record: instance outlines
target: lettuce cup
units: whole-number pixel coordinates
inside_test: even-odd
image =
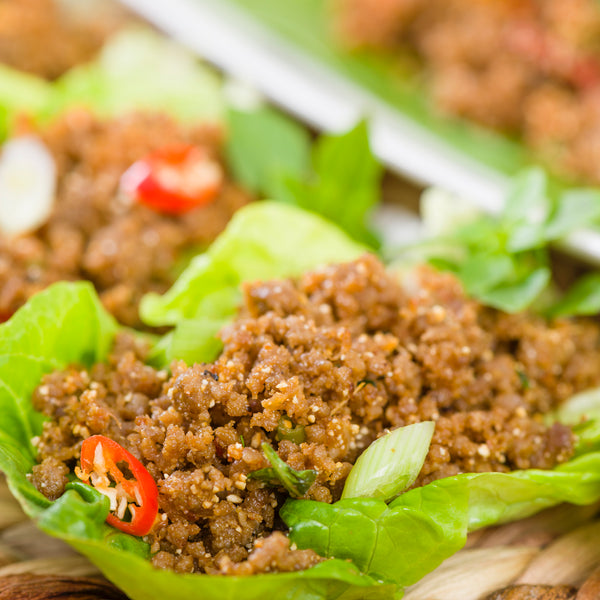
[[[600,329],[592,322],[573,319],[548,319],[525,311],[508,314],[469,297],[456,277],[425,267],[392,271],[329,222],[291,206],[263,201],[242,209],[210,249],[192,262],[168,295],[146,297],[141,314],[151,324],[176,324],[176,329],[159,341],[119,329],[88,283],[60,283],[35,296],[0,329],[1,466],[16,497],[44,531],[67,541],[88,557],[131,598],[260,597],[269,592],[284,598],[388,598],[396,596],[464,545],[468,531],[525,517],[557,503],[589,504],[600,498],[597,398]]]

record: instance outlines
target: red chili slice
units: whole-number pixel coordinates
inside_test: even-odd
[[[101,435],[95,435],[84,440],[81,450],[81,470],[76,469],[76,474],[81,480],[86,482],[111,499],[111,512],[106,519],[108,523],[126,533],[137,536],[143,536],[150,532],[158,513],[158,491],[155,481],[138,459],[113,440]],[[118,463],[125,463],[133,478],[129,480],[118,467]],[[123,520],[128,508],[132,521]]]
[[[223,184],[223,172],[219,163],[210,157],[206,149],[185,144],[163,148],[134,163],[121,177],[121,189],[134,200],[159,212],[170,214],[181,214],[210,203],[216,198]]]

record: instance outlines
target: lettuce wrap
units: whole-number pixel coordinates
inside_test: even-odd
[[[206,121],[219,123],[224,119],[224,101],[222,95],[220,78],[181,47],[147,28],[139,26],[123,30],[110,38],[94,61],[73,68],[53,83],[0,64],[0,140],[9,133],[15,115],[27,114],[42,122],[72,107],[84,107],[101,116],[110,116],[136,109],[163,110],[185,123]]]
[[[32,408],[31,397],[43,374],[75,363],[88,366],[105,358],[118,327],[104,311],[89,283],[59,283],[34,297],[0,329],[0,467],[6,474],[11,489],[25,510],[45,532],[64,540],[96,563],[103,573],[133,599],[262,598],[267,593],[284,599],[401,598],[403,587],[415,582],[463,546],[469,530],[521,518],[558,503],[588,504],[600,499],[600,452],[580,447],[577,458],[550,471],[528,470],[505,474],[497,473],[464,474],[442,479],[403,494],[388,504],[371,498],[341,500],[333,504],[289,499],[279,515],[290,528],[290,537],[300,548],[309,547],[331,559],[302,572],[235,577],[179,574],[153,569],[147,559],[150,550],[142,540],[120,533],[103,523],[109,510],[107,498],[87,486],[76,484],[53,503],[36,490],[27,477],[36,459],[32,439],[41,432],[43,417]],[[327,222],[293,207],[265,202],[243,209],[208,253],[197,258],[166,298],[150,298],[144,310],[157,322],[181,323],[198,321],[208,324],[213,340],[215,321],[224,324],[233,318],[241,282],[254,279],[291,276],[327,262],[352,260],[364,249]],[[574,414],[593,413],[598,404],[589,399],[563,414],[572,422]],[[198,353],[197,360],[206,360],[219,350],[213,346]]]
[[[491,130],[472,122],[443,114],[435,107],[425,85],[422,75],[409,56],[404,60],[394,52],[368,49],[350,52],[336,39],[334,31],[333,3],[322,0],[289,0],[283,3],[276,0],[226,0],[229,4],[268,29],[281,39],[282,44],[290,45],[344,79],[361,87],[391,108],[438,138],[451,150],[456,151],[458,161],[465,157],[492,169],[501,175],[512,177],[519,170],[540,163],[539,159],[516,137]],[[573,181],[545,168],[555,185],[565,192],[573,186]],[[597,226],[600,222],[596,219],[588,224]]]

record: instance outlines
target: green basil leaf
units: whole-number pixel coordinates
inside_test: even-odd
[[[581,315],[592,315],[597,314],[600,310],[600,273],[591,273],[580,278],[567,292],[560,301],[550,308],[550,314],[556,317],[560,316]]]
[[[551,278],[551,273],[549,268],[544,266],[536,269],[528,273],[519,281],[513,284],[506,284],[484,292],[479,295],[479,300],[488,305],[507,312],[519,312],[529,307],[547,286]]]
[[[571,189],[564,193],[557,204],[556,210],[549,221],[546,227],[546,240],[557,240],[578,229],[592,225],[600,221],[600,191],[597,189]]]
[[[367,225],[371,211],[379,200],[382,168],[370,150],[367,125],[363,121],[349,132],[338,136],[324,135],[316,143],[312,154],[314,173],[308,182],[291,179],[286,182],[290,195],[298,206],[318,213],[335,222],[353,238],[372,247],[378,247],[380,243],[377,236]]]
[[[478,297],[497,286],[510,279],[515,273],[515,266],[513,261],[509,255],[505,254],[499,254],[493,255],[476,253],[470,256],[460,265],[457,274],[461,280],[469,294]]]
[[[228,135],[226,145],[226,153],[229,165],[237,181],[253,192],[275,200],[281,200],[284,193],[283,179],[289,177],[304,179],[310,168],[310,139],[307,131],[295,121],[268,107],[262,107],[251,111],[229,109],[227,116],[228,126]]]

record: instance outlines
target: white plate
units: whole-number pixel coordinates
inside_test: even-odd
[[[308,57],[235,7],[219,0],[120,0],[171,36],[234,77],[258,89],[274,102],[316,128],[327,131],[341,131],[349,128],[361,118],[369,117],[371,142],[374,152],[386,166],[420,184],[439,186],[470,200],[486,211],[499,212],[508,182],[508,177],[461,154],[454,148],[392,109],[374,95]],[[582,231],[570,236],[563,245],[573,254],[600,265],[600,234],[592,231]]]

